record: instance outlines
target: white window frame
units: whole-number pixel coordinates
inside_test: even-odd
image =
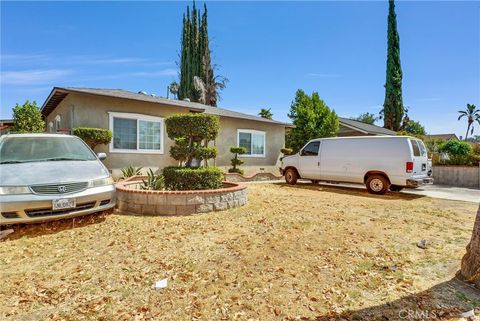
[[[114,148],[114,141],[113,136],[109,146],[109,152],[112,153],[152,154],[164,154],[164,141],[165,133],[164,118],[160,117],[134,113],[108,112],[109,116],[109,127],[114,137],[114,118],[135,119],[137,122],[137,149],[122,149]],[[140,137],[139,132],[139,121],[143,121],[160,122],[161,129],[160,130],[160,150],[142,149],[138,148],[140,146],[139,141]]]
[[[237,129],[237,146],[240,146],[240,137],[239,139],[240,133],[247,133],[252,134],[263,135],[263,154],[244,154],[238,156],[240,157],[251,157],[262,158],[266,157],[266,148],[267,150],[266,141],[266,132],[257,130],[245,129]],[[253,150],[252,146],[251,145],[251,150]]]

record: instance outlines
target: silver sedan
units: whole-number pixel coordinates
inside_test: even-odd
[[[113,179],[101,161],[107,156],[101,152],[98,156],[79,138],[74,136],[58,134],[8,134],[0,137],[0,225],[20,223],[40,222],[48,220],[79,216],[109,209],[115,207],[115,187]]]

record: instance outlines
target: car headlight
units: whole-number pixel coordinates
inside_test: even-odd
[[[110,176],[106,178],[103,178],[89,181],[89,186],[90,188],[104,186],[113,184],[114,182],[113,178]]]
[[[3,186],[1,187],[0,188],[0,195],[10,195],[27,194],[31,194],[31,193],[30,189],[26,186]]]

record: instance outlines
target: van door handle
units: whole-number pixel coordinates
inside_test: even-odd
[[[320,166],[320,162],[317,162],[317,165]]]

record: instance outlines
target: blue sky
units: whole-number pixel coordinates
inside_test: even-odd
[[[384,100],[386,48],[386,32],[388,5],[387,1],[337,2],[207,2],[213,63],[218,65],[218,73],[228,78],[229,82],[222,94],[220,106],[251,114],[257,113],[260,108],[271,108],[276,119],[285,121],[296,90],[302,88],[307,92],[318,91],[323,100],[341,116],[350,117],[365,112],[378,113]],[[181,18],[188,2],[7,2],[1,1],[1,118],[9,118],[16,102],[23,103],[26,99],[35,100],[41,105],[53,86],[74,86],[104,88],[120,88],[133,91],[142,90],[164,96],[169,83],[177,78],[177,64],[180,45]],[[479,20],[480,4],[475,2],[398,1],[396,8],[404,76],[403,89],[404,104],[410,108],[410,117],[423,123],[429,133],[455,132],[463,136],[467,125],[457,121],[457,111],[469,103],[480,105]]]

